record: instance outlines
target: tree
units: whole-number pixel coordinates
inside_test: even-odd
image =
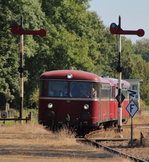
[[[141,54],[142,58],[146,61],[149,62],[149,39],[143,39],[138,41],[137,41],[135,45],[134,44],[135,50],[135,54]]]
[[[144,74],[144,76],[143,81],[141,85],[141,93],[142,101],[143,99],[148,106],[149,104],[149,92],[148,94],[149,90],[149,63],[145,63],[144,65],[144,69],[142,70],[145,70],[140,72]]]
[[[36,29],[38,25],[42,26],[42,20],[44,16],[40,10],[39,12],[40,6],[40,5],[39,1],[33,1],[33,0],[29,2],[26,0],[19,0],[13,1],[15,0],[9,1],[0,1],[0,24],[1,28],[0,33],[0,67],[1,72],[0,75],[0,95],[4,97],[5,102],[12,102],[12,101],[17,102],[17,100],[19,92],[19,75],[18,71],[19,63],[19,36],[13,36],[10,30],[10,26],[14,21],[18,23],[19,23],[21,15],[25,16],[24,17],[24,28],[28,27],[31,29]],[[32,52],[36,47],[36,42],[32,39],[31,38],[27,38],[30,45],[34,48],[30,48],[31,46],[26,46],[25,51],[26,52],[27,50],[27,55],[29,56],[33,54]],[[4,102],[0,102],[3,106]],[[30,10],[30,12],[27,11]]]
[[[109,29],[105,27],[100,19],[95,12],[88,11],[88,0],[33,0],[30,1],[26,0],[9,0],[5,1],[0,1],[0,24],[1,28],[0,35],[0,60],[1,58],[0,67],[0,98],[4,97],[2,105],[7,101],[12,102],[14,106],[19,96],[19,75],[18,71],[19,63],[19,40],[20,36],[12,35],[10,31],[10,24],[14,21],[20,24],[20,17],[23,16],[23,28],[27,30],[37,30],[43,28],[47,31],[47,36],[42,38],[37,36],[29,36],[25,35],[24,41],[25,43],[25,53],[24,57],[25,63],[24,69],[25,81],[25,106],[30,106],[37,102],[37,96],[39,89],[39,77],[43,72],[58,69],[67,69],[72,66],[76,69],[88,71],[104,76],[117,77],[117,71],[116,71],[118,59],[118,43],[117,36],[110,34]],[[147,55],[143,54],[147,51],[147,47],[144,51],[139,50],[144,48],[144,43],[139,46],[138,44],[134,45],[124,37],[122,39],[122,63],[124,68],[123,73],[123,78],[135,78],[133,77],[143,78],[146,84],[149,78],[142,74],[141,71],[147,69],[148,65],[141,59],[141,56],[146,59]],[[143,91],[145,87],[143,84],[142,94],[145,101],[146,91]],[[139,69],[137,63],[141,65]],[[132,55],[136,53],[139,55]]]
[[[17,39],[13,38],[10,32],[10,28],[9,30],[10,25],[11,13],[9,9],[8,8],[8,2],[4,1],[0,1],[0,14],[1,12],[0,21],[1,19],[0,24],[1,28],[0,33],[0,72],[0,98],[4,98],[3,99],[0,103],[1,107],[5,105],[5,102],[11,102],[13,99],[15,94],[17,95],[16,91],[18,91],[18,88],[17,83],[18,83],[16,70],[18,66],[18,58],[16,54],[17,53],[16,49],[17,45],[16,46]]]

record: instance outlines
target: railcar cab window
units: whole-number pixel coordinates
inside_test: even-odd
[[[48,96],[51,97],[68,97],[69,96],[68,93],[68,83],[65,81],[49,81],[48,84]]]
[[[40,83],[40,96],[46,97],[47,95],[47,90],[48,86],[46,81],[44,80],[43,79]]]
[[[40,91],[40,96],[46,97],[59,97],[82,98],[94,98],[98,97],[99,91],[98,84],[93,82],[77,81],[65,81],[53,80],[50,80],[46,81],[42,81],[41,92]]]
[[[94,98],[98,97],[98,87],[97,83],[87,82],[82,82],[76,81],[76,82],[74,81],[72,82],[70,82],[70,91],[71,97],[80,98]]]

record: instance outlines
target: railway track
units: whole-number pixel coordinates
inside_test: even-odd
[[[133,126],[134,128],[139,127],[149,127],[149,123],[145,124],[133,124]],[[131,127],[131,125],[123,125],[124,128]]]
[[[149,162],[148,149],[149,149],[149,143],[146,143],[146,146],[142,145],[141,146],[140,138],[137,138],[139,137],[133,139],[134,143],[133,144],[133,148],[130,144],[130,137],[128,131],[128,129],[129,131],[131,126],[129,125],[124,125],[124,132],[122,132],[122,134],[124,133],[125,138],[118,135],[121,135],[116,132],[116,128],[110,128],[98,130],[93,131],[85,135],[84,138],[80,138],[76,140],[78,141],[87,144],[89,144],[97,148],[102,148],[107,151],[111,152],[125,158],[128,158],[135,161],[140,162]],[[149,124],[134,124],[133,126],[138,132],[141,131],[137,128],[149,128]],[[148,132],[149,129],[143,129],[146,130]],[[148,136],[146,139],[149,141]],[[138,144],[134,142],[138,142],[140,144]],[[146,160],[147,158],[148,160]],[[108,135],[110,136],[107,136]]]
[[[108,131],[112,131],[115,130],[116,132],[117,128],[115,127],[109,127],[111,128],[104,129],[104,128],[90,132],[87,134],[86,133],[84,137],[87,138],[91,138],[89,137],[95,134],[98,134],[102,132]],[[148,128],[149,130],[149,123],[147,124],[133,124],[133,128],[142,128],[140,127],[144,128]],[[131,125],[123,125],[124,130],[126,128],[131,128]]]
[[[147,162],[147,160],[141,159],[138,158],[127,154],[122,152],[118,151],[117,150],[110,147],[104,145],[98,142],[96,141],[98,140],[94,140],[85,138],[80,138],[82,139],[77,139],[77,141],[82,143],[89,144],[97,148],[102,148],[107,151],[120,156],[126,158],[128,158],[137,162]]]

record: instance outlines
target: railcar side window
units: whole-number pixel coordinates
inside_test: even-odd
[[[122,92],[126,99],[127,98],[129,97],[128,94],[128,89],[122,89]]]
[[[111,98],[112,96],[112,91],[110,85],[102,84],[101,83],[101,88],[100,97],[103,98]]]
[[[128,89],[127,88],[123,88],[121,92],[125,97],[126,98],[130,97],[129,96]],[[115,98],[118,94],[118,88],[116,88],[116,91]]]

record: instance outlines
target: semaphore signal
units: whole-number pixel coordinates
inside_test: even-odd
[[[36,30],[24,30],[21,25],[16,24],[12,26],[11,30],[12,34],[19,35],[37,35],[41,37],[46,36],[46,31],[44,29]]]
[[[133,30],[124,30],[118,25],[114,23],[113,22],[110,26],[110,32],[113,34],[130,35],[138,35],[140,37],[144,36],[145,33],[143,29]]]
[[[13,23],[11,26],[11,33],[15,35],[20,35],[20,65],[18,69],[18,70],[20,74],[20,107],[19,105],[20,109],[19,116],[20,121],[24,119],[22,117],[23,115],[23,107],[24,91],[24,87],[23,72],[24,60],[23,62],[24,48],[24,35],[37,35],[41,37],[47,36],[46,35],[46,31],[44,29],[36,30],[24,30],[23,27],[23,18],[21,15],[21,21],[19,26],[17,23]]]
[[[145,33],[143,29],[133,30],[123,30],[121,27],[121,18],[119,15],[119,24],[117,25],[116,23],[112,23],[110,26],[110,30],[111,34],[117,34],[119,36],[118,45],[118,64],[117,68],[118,76],[118,96],[117,94],[116,98],[118,102],[118,130],[119,132],[122,131],[122,105],[121,105],[123,100],[122,87],[121,83],[122,75],[122,71],[121,54],[121,35],[137,35],[141,37],[144,36]]]

